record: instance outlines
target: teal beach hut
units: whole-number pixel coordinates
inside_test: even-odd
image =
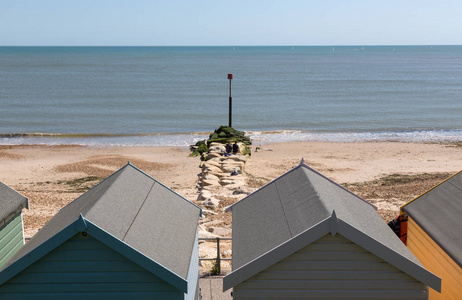
[[[0,183],[0,267],[4,265],[24,244],[23,222],[22,217],[22,208],[28,208],[28,199],[13,189],[1,182]]]
[[[197,228],[201,209],[129,163],[62,209],[21,249],[8,262],[0,271],[0,298],[5,299],[162,299],[198,299],[198,243]]]

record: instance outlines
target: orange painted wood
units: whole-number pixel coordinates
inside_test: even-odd
[[[410,216],[408,223],[407,246],[411,251],[427,269],[438,276],[442,279],[442,289],[441,294],[430,288],[429,289],[429,300],[458,300],[462,299],[462,270],[457,263],[452,260],[439,245],[436,244]]]

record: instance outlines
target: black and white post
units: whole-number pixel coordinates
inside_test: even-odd
[[[232,101],[231,86],[231,82],[233,78],[233,74],[228,74],[229,84],[229,127],[232,127]]]

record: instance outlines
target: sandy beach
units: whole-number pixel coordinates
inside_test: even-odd
[[[453,173],[462,170],[462,147],[457,144],[433,144],[386,142],[337,143],[322,142],[292,142],[268,144],[252,148],[252,156],[245,166],[249,186],[255,189],[296,166],[303,157],[306,164],[356,193],[377,206],[384,219],[390,218],[397,212],[400,205],[412,199]],[[92,148],[76,146],[0,146],[0,180],[25,195],[29,197],[30,209],[25,211],[25,235],[30,238],[38,230],[62,207],[115,171],[125,165],[128,161],[189,200],[196,201],[198,194],[199,157],[189,157],[189,149],[185,147],[120,147]]]

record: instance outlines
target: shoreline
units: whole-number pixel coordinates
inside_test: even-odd
[[[76,145],[99,148],[112,147],[128,147],[189,146],[201,140],[207,139],[209,132],[169,132],[122,134],[110,134],[100,133],[96,134],[80,133],[30,133],[0,134],[0,145],[42,145],[46,146],[63,145]],[[253,141],[254,145],[264,145],[276,143],[305,142],[337,142],[341,143],[382,142],[425,143],[453,143],[462,142],[462,129],[428,129],[426,130],[376,131],[316,131],[294,130],[244,131]]]
[[[170,147],[166,146],[142,147],[105,147],[97,148],[73,145],[46,146],[42,145],[0,145],[0,180],[29,198],[30,209],[24,211],[26,235],[30,237],[54,215],[57,211],[130,161],[132,164],[190,201],[196,202],[199,190],[197,185],[200,161],[198,157],[189,157],[190,152],[188,147]],[[251,185],[256,188],[265,184],[295,167],[303,158],[307,165],[338,183],[344,185],[375,205],[382,211],[394,212],[398,210],[399,206],[441,181],[441,176],[425,185],[413,184],[418,186],[401,185],[384,193],[380,192],[381,186],[372,184],[375,180],[394,174],[404,174],[420,176],[420,174],[452,174],[462,170],[462,144],[383,142],[373,141],[369,142],[299,142],[271,143],[258,146],[259,150],[255,152],[256,146],[252,146],[252,155],[245,168]]]

